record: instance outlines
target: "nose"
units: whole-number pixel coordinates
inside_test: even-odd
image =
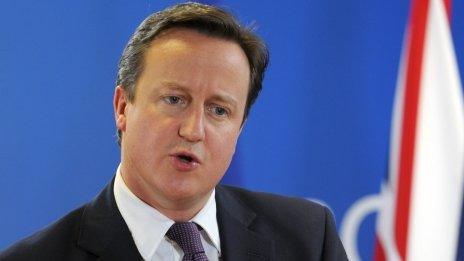
[[[203,140],[205,136],[204,120],[204,116],[203,109],[196,109],[194,110],[190,110],[186,116],[183,120],[179,128],[179,136],[190,142],[198,142]]]

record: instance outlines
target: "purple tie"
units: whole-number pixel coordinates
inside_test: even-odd
[[[180,246],[184,253],[183,261],[208,261],[207,257],[203,248],[201,240],[200,233],[196,224],[192,222],[178,222],[171,226],[171,227],[166,234],[170,239],[174,241]]]

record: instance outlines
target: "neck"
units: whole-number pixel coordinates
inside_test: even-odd
[[[151,204],[149,205],[156,209],[161,213],[166,216],[172,220],[176,222],[185,222],[189,221],[195,217],[198,213],[203,208],[206,203],[206,200],[203,204],[196,206],[191,206],[184,208],[176,208],[178,209],[170,208],[164,208],[160,206],[155,206]]]

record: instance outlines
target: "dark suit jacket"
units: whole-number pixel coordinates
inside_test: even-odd
[[[286,261],[301,260],[347,260],[346,255],[335,229],[333,219],[328,209],[317,204],[303,199],[288,198],[264,193],[256,193],[237,188],[222,186],[217,186],[216,191],[217,217],[221,242],[222,259],[227,261],[260,260],[282,260]],[[73,211],[53,224],[31,236],[15,244],[0,254],[0,260],[142,260],[129,230],[116,205],[113,190],[113,180],[93,201]]]

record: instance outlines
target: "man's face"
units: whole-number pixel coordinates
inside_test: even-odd
[[[241,129],[249,86],[249,65],[245,54],[237,43],[203,35],[195,31],[186,29],[172,29],[155,38],[145,55],[144,69],[137,82],[134,102],[127,102],[124,91],[118,86],[115,96],[116,121],[118,129],[123,132],[121,148],[122,152],[122,174],[127,185],[137,196],[149,204],[161,210],[186,207],[195,204],[204,204],[210,193],[223,176],[231,161]]]

